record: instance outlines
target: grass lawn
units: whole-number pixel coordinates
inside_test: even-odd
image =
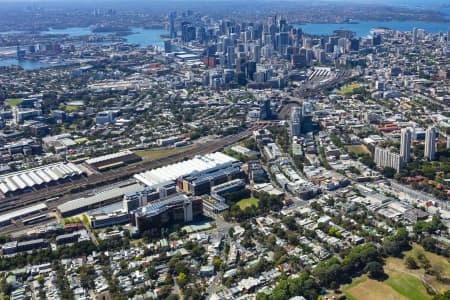
[[[371,154],[370,152],[365,145],[348,145],[350,146],[345,146],[346,150],[352,153],[353,153],[358,156],[358,155],[367,154]]]
[[[384,282],[400,294],[411,300],[424,300],[433,298],[427,292],[425,287],[421,280],[416,277],[412,275],[394,271],[388,271],[389,278]]]
[[[417,244],[413,244],[411,250],[403,253],[404,255],[403,259],[391,257],[386,260],[385,270],[388,272],[394,271],[401,272],[405,272],[423,280],[429,285],[439,292],[442,293],[450,289],[450,285],[448,279],[450,276],[450,262],[446,258],[424,250],[422,246]],[[420,265],[419,261],[417,257],[420,253],[424,254],[429,261],[433,269],[439,268],[442,273],[442,277],[446,278],[446,281],[438,281],[436,276],[426,274],[423,268],[418,269],[414,270],[408,269],[405,264],[406,257],[410,256],[414,258],[419,265]]]
[[[430,262],[432,268],[439,267],[444,278],[450,278],[450,263],[446,258],[424,250],[423,247],[417,244],[413,244],[411,250],[404,252],[403,258],[388,257],[386,260],[384,269],[389,278],[382,282],[370,279],[365,275],[355,278],[352,283],[341,287],[342,292],[346,295],[349,300],[357,300],[374,299],[387,300],[391,299],[428,300],[433,298],[427,292],[426,285],[430,286],[435,290],[442,293],[450,289],[450,285],[446,282],[438,281],[435,276],[426,274],[423,268],[412,270],[407,268],[405,264],[406,257],[411,256],[420,264],[417,258],[418,254],[424,254]]]
[[[341,88],[338,93],[340,94],[347,95],[351,94],[354,90],[360,87],[360,84],[356,82],[349,84]]]
[[[366,279],[352,287],[345,289],[344,293],[348,299],[353,300],[364,300],[368,299],[373,300],[408,300],[388,285],[383,282],[378,281],[366,278]]]
[[[243,210],[247,207],[249,207],[253,205],[257,207],[258,207],[259,201],[257,198],[251,197],[249,198],[243,199],[236,203],[240,208],[242,210]]]
[[[79,109],[79,107],[77,106],[72,105],[68,105],[64,107],[64,110],[69,113],[72,112],[78,111]]]
[[[9,106],[17,106],[21,103],[23,99],[21,98],[9,98],[11,99],[6,99],[5,103],[6,102]]]
[[[166,157],[171,155],[178,154],[193,148],[194,146],[192,145],[191,145],[183,147],[166,149],[164,148],[157,149],[139,150],[135,151],[135,154],[141,157],[143,161],[151,161]]]

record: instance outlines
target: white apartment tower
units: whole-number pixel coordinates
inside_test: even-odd
[[[426,130],[425,137],[425,146],[424,157],[428,159],[429,160],[433,160],[435,159],[436,145],[436,131],[434,127],[430,127]]]
[[[400,155],[402,158],[404,163],[406,163],[410,161],[411,146],[411,133],[409,129],[410,128],[406,128],[401,130],[401,136],[400,151]]]

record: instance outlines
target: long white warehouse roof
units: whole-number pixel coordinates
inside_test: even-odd
[[[84,172],[72,163],[63,163],[61,162],[35,168],[6,174],[0,176],[0,191],[4,194],[16,191],[50,182],[77,175],[80,175]]]
[[[184,176],[199,172],[207,171],[211,171],[225,167],[237,161],[237,160],[221,152],[217,152],[201,156],[197,156],[192,159],[185,161],[151,170],[134,175],[134,178],[148,186],[152,186],[172,181],[181,176]]]
[[[85,161],[88,164],[92,164],[108,160],[126,156],[132,154],[133,154],[133,152],[129,150],[123,150],[125,151],[115,152],[117,153],[108,154],[103,156],[91,158]]]
[[[48,208],[46,204],[41,203],[36,205],[18,210],[13,211],[2,215],[0,215],[0,224],[2,224],[13,219],[14,219],[31,214],[39,211],[46,210]]]

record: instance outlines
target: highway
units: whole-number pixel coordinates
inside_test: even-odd
[[[194,148],[191,148],[186,151],[152,161],[143,162],[118,169],[108,171],[74,180],[37,191],[31,192],[16,196],[4,198],[0,204],[0,213],[5,213],[9,211],[24,207],[56,197],[62,198],[48,204],[50,210],[60,204],[69,200],[73,197],[62,197],[77,193],[127,179],[138,173],[157,168],[165,165],[172,164],[197,155],[203,155],[209,153],[218,151],[225,147],[247,138],[251,135],[251,131],[247,130],[237,134],[224,137],[214,141],[196,144]]]

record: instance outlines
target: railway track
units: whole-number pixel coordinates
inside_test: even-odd
[[[96,174],[71,181],[47,188],[48,189],[26,193],[22,195],[5,198],[0,204],[0,213],[30,205],[50,198],[63,196],[67,194],[76,193],[103,185],[109,184],[129,178],[135,174],[177,162],[187,158],[191,158],[197,155],[203,155],[212,152],[218,151],[226,146],[230,145],[250,136],[252,132],[245,131],[235,135],[225,137],[217,141],[210,142],[206,144],[199,144],[195,147],[191,149],[159,159],[117,169],[104,172],[100,174]]]

